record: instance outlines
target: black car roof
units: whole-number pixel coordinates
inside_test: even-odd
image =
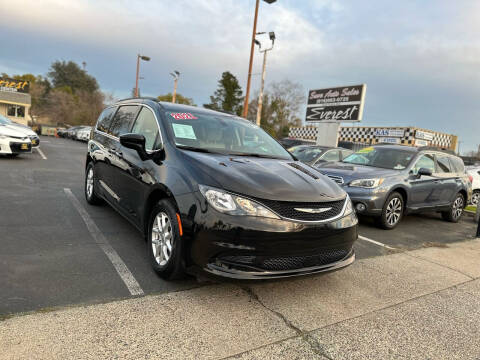
[[[328,149],[334,149],[347,150],[351,150],[341,147],[334,147],[318,145],[300,144],[292,147],[299,148],[311,148]],[[352,149],[351,151],[353,151]]]
[[[187,105],[161,101],[153,97],[139,97],[137,98],[129,98],[123,99],[118,101],[115,105],[127,103],[142,103],[147,104],[152,102],[160,105],[163,109],[167,111],[178,112],[192,112],[208,114],[214,114],[226,116],[239,117],[233,114],[226,112],[213,110],[196,106]]]
[[[426,151],[434,151],[447,153],[447,154],[456,156],[456,154],[451,150],[443,148],[440,148],[432,146],[427,146],[417,147],[405,145],[380,144],[376,144],[378,145],[374,145],[371,147],[380,147],[390,149],[395,149],[414,152],[419,153],[417,152]]]

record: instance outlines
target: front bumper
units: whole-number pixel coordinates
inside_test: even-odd
[[[32,151],[32,146],[30,141],[24,141],[20,142],[14,141],[10,141],[9,144],[9,152],[7,149],[6,153],[16,154],[23,153],[31,153]]]
[[[205,211],[198,212],[195,217],[195,226],[196,230],[192,235],[190,250],[190,258],[195,266],[210,274],[237,279],[262,279],[279,278],[303,275],[336,270],[351,264],[355,259],[353,245],[358,236],[357,228],[358,222],[355,212],[331,222],[321,223],[302,223],[293,221],[243,216],[234,216],[223,214],[210,208]]]
[[[377,188],[379,189],[371,189],[355,187],[345,186],[342,188],[348,193],[353,204],[354,208],[358,214],[370,216],[380,216],[388,193],[387,189]],[[358,211],[357,206],[360,203],[366,206],[364,211]]]
[[[220,266],[216,264],[208,264],[204,270],[214,275],[236,279],[248,280],[259,279],[270,279],[291,277],[295,276],[308,275],[322,272],[326,272],[338,270],[351,264],[355,261],[355,254],[353,248],[344,259],[335,262],[323,265],[302,268],[289,270],[279,270],[275,271],[258,269],[259,270],[240,270],[233,267]]]

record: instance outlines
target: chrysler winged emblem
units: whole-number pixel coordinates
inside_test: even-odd
[[[307,213],[311,213],[315,214],[318,213],[322,213],[328,211],[332,209],[331,207],[327,208],[294,208],[294,210]]]

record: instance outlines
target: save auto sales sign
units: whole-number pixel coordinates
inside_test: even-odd
[[[361,121],[363,113],[363,108],[366,89],[366,84],[361,85],[347,86],[341,87],[313,90],[309,91],[308,101],[306,115],[306,122],[339,121]]]

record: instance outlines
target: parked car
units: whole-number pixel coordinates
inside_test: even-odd
[[[397,145],[379,145],[362,149],[346,158],[342,162],[319,165],[319,170],[343,187],[353,201],[357,213],[375,217],[380,226],[385,229],[394,229],[401,220],[404,214],[425,211],[440,211],[444,219],[453,222],[458,222],[467,203],[471,196],[471,184],[461,159],[453,154],[433,148],[425,147],[420,148]]]
[[[355,256],[352,246],[357,237],[357,219],[350,200],[345,191],[315,170],[294,159],[291,154],[258,126],[236,116],[201,108],[162,102],[145,98],[122,100],[102,112],[89,142],[86,160],[85,193],[87,203],[98,204],[104,200],[125,217],[146,236],[149,258],[154,270],[163,278],[170,279],[179,277],[186,271],[202,270],[208,273],[231,278],[252,279],[287,277],[339,269],[352,263]]]
[[[31,153],[32,149],[32,144],[30,138],[22,132],[15,129],[10,126],[0,123],[0,154],[7,155],[16,156],[22,153]]]
[[[82,128],[84,127],[82,126],[73,126],[69,128],[65,131],[65,136],[63,137],[71,139],[75,139],[76,135],[76,132]]]
[[[467,174],[471,176],[472,180],[472,189],[473,193],[472,194],[471,203],[474,205],[478,205],[480,201],[480,166],[474,166],[472,167],[467,167]]]
[[[315,143],[316,142],[312,141],[287,137],[279,140],[280,144],[285,148],[287,149],[298,145],[314,145]]]
[[[92,129],[93,128],[89,126],[85,126],[77,130],[74,136],[75,139],[81,141],[88,142],[89,138],[90,140],[90,136]]]
[[[337,147],[330,147],[314,145],[298,145],[288,149],[297,159],[307,164],[314,166],[321,163],[330,162],[336,162],[341,161],[355,151]]]
[[[38,147],[40,143],[40,139],[38,135],[29,127],[21,124],[16,123],[7,118],[7,117],[0,115],[0,125],[2,125],[6,126],[6,127],[19,132],[25,135],[30,139],[32,148],[33,147]]]
[[[67,129],[65,128],[57,128],[57,136],[62,138],[65,137]]]

